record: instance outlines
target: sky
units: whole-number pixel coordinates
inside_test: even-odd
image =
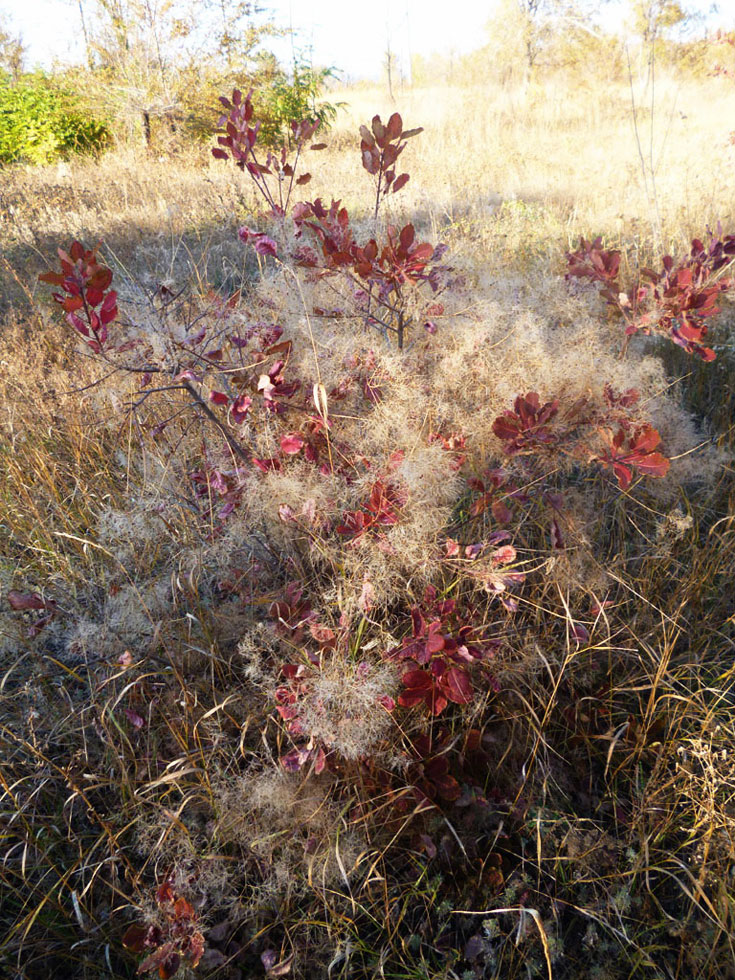
[[[361,6],[354,0],[262,0],[278,26],[292,26],[298,31],[296,46],[302,49],[312,48],[314,64],[339,68],[343,78],[379,77],[388,41],[402,64],[409,64],[411,54],[464,53],[481,46],[486,38],[485,27],[493,12],[494,0],[373,0]],[[28,50],[28,65],[50,67],[55,58],[65,63],[83,60],[79,25],[78,0],[0,0],[0,22],[22,36]],[[708,16],[708,26],[735,29],[735,0],[685,0],[685,6]],[[605,16],[613,28],[621,22],[621,0],[613,0]],[[270,45],[281,60],[290,61],[292,42],[283,40]],[[356,24],[355,12],[366,10]]]

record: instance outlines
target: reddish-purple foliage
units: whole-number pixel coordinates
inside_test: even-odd
[[[321,277],[341,272],[351,278],[364,294],[367,321],[385,333],[396,333],[399,349],[403,347],[405,333],[410,323],[407,314],[405,288],[428,283],[433,293],[441,289],[441,276],[447,270],[442,266],[434,265],[445,253],[447,246],[416,242],[415,228],[411,222],[399,230],[390,225],[387,230],[387,242],[381,246],[374,238],[362,247],[356,244],[347,212],[336,199],[326,208],[320,198],[312,202],[303,202],[293,207],[297,238],[306,230],[316,239],[319,250],[307,245],[300,246],[294,254],[296,264],[311,270],[314,276]],[[370,306],[374,299],[376,307]]]
[[[347,210],[341,206],[341,201],[333,199],[327,209],[321,199],[317,198],[314,202],[300,202],[295,205],[292,212],[297,238],[301,237],[304,229],[308,230],[317,241],[321,251],[321,257],[309,246],[301,246],[295,253],[296,263],[303,267],[319,270],[319,275],[326,275],[339,269],[350,267],[353,263],[355,244]]]
[[[470,516],[479,518],[489,507],[495,521],[499,524],[508,524],[513,517],[511,507],[515,499],[526,499],[509,479],[509,474],[501,468],[493,468],[483,472],[484,480],[477,477],[470,477],[467,481],[469,488],[481,494],[473,502],[470,508]]]
[[[50,271],[39,276],[41,281],[60,287],[64,291],[53,293],[53,298],[62,308],[70,325],[80,334],[95,353],[101,353],[108,338],[108,326],[118,315],[116,291],[109,289],[114,275],[110,269],[99,262],[94,250],[86,250],[80,242],[74,241],[68,251],[58,248],[61,267],[61,272]]]
[[[308,142],[314,135],[321,123],[307,119],[291,122],[292,139],[295,146],[295,156],[293,163],[289,162],[289,149],[284,145],[277,154],[266,148],[264,158],[258,159],[256,148],[261,123],[254,120],[254,109],[252,101],[252,90],[243,98],[242,92],[236,87],[233,91],[231,99],[221,96],[219,100],[226,111],[218,120],[218,147],[212,148],[212,155],[216,158],[226,160],[231,157],[239,168],[248,173],[258,191],[266,201],[272,215],[283,218],[287,212],[293,187],[306,184],[312,177],[308,172],[296,177],[300,155]],[[256,249],[266,247],[261,239],[255,239]],[[276,181],[276,194],[272,188],[268,179],[274,177]],[[323,149],[326,144],[311,144],[313,150]]]
[[[320,199],[295,205],[293,212],[297,239],[306,230],[315,238],[316,247],[301,244],[294,254],[295,263],[310,270],[313,276],[320,277],[340,272],[353,280],[358,289],[355,295],[362,299],[366,322],[387,336],[395,334],[399,349],[403,349],[406,332],[413,321],[408,312],[406,288],[428,283],[434,293],[440,288],[444,267],[434,265],[446,251],[446,246],[417,242],[414,226],[410,223],[399,230],[389,225],[385,244],[372,239],[362,247],[356,243],[347,211],[338,200],[333,199],[328,209]],[[407,139],[421,132],[421,128],[404,131],[400,114],[394,113],[385,126],[377,115],[372,119],[372,131],[365,126],[360,127],[362,160],[364,168],[377,179],[375,214],[377,218],[380,201],[389,192],[394,193],[405,185],[409,178],[408,174],[395,175],[395,162],[405,147]],[[428,335],[436,333],[436,324],[428,320],[424,324]],[[430,309],[443,311],[443,307],[434,303]]]
[[[264,233],[257,232],[243,225],[239,230],[238,234],[240,239],[245,243],[251,243],[257,253],[263,256],[270,255],[277,258],[277,246],[275,241]]]
[[[559,405],[558,399],[541,405],[539,395],[535,392],[530,392],[524,396],[519,395],[515,400],[513,411],[507,411],[497,418],[493,424],[493,432],[503,442],[505,453],[510,456],[522,453],[534,452],[539,445],[549,446],[558,440],[558,435],[549,424],[558,415]]]
[[[162,925],[141,926],[136,924],[129,927],[123,938],[123,945],[132,952],[140,954],[149,953],[138,967],[137,974],[147,973],[157,969],[160,980],[167,980],[175,975],[182,963],[194,968],[198,965],[205,950],[205,941],[198,923],[198,916],[192,905],[184,898],[177,895],[170,880],[165,880],[156,891],[155,897],[159,915],[163,921]]]
[[[391,294],[397,294],[404,285],[428,282],[434,292],[440,287],[437,270],[426,269],[429,264],[442,256],[446,248],[442,246],[435,247],[428,243],[416,243],[414,226],[410,223],[399,230],[390,225],[387,230],[387,243],[381,248],[373,238],[363,248],[357,247],[353,251],[354,272],[367,282],[377,285],[380,300],[389,299]]]
[[[439,432],[432,432],[429,436],[429,444],[440,443],[442,447],[451,457],[450,468],[455,472],[461,469],[464,464],[467,460],[467,446],[466,437],[460,433],[452,433],[446,436]]]
[[[735,258],[735,235],[724,235],[719,225],[716,233],[709,232],[709,243],[706,247],[700,239],[693,239],[689,255],[677,263],[669,254],[662,258],[662,272],[641,268],[641,281],[634,287],[623,290],[618,280],[621,256],[619,251],[603,249],[600,237],[591,242],[582,239],[578,250],[568,254],[568,277],[584,277],[601,284],[601,296],[624,317],[628,337],[640,332],[645,334],[656,333],[666,336],[688,353],[710,362],[717,355],[703,343],[707,333],[706,318],[718,313],[717,297],[733,288],[733,278],[719,275]]]
[[[60,612],[57,602],[53,599],[44,599],[38,592],[28,593],[23,593],[16,590],[10,590],[6,597],[12,610],[17,612],[40,611],[44,614],[33,621],[27,631],[28,638],[32,638],[38,635]]]
[[[268,613],[275,622],[276,633],[287,637],[290,643],[296,645],[302,642],[305,634],[306,627],[316,619],[316,615],[313,611],[310,602],[304,598],[302,587],[295,581],[286,586],[283,597],[271,603]]]
[[[290,399],[301,387],[300,380],[286,383],[283,372],[287,362],[279,359],[269,368],[268,372],[260,375],[257,385],[257,390],[262,395],[266,409],[271,412],[278,414],[285,411],[285,406],[281,399]]]
[[[523,571],[502,567],[516,563],[517,555],[515,548],[509,544],[502,544],[500,548],[495,546],[510,539],[509,531],[499,530],[491,533],[486,541],[466,545],[463,550],[458,542],[449,537],[445,544],[445,560],[451,561],[458,559],[466,563],[464,568],[465,574],[479,582],[485,591],[498,597],[502,605],[510,612],[516,612],[518,607],[517,600],[513,594],[525,580],[526,576]]]
[[[486,661],[493,656],[498,646],[497,640],[488,636],[483,628],[473,626],[474,610],[460,607],[454,599],[439,600],[435,589],[426,589],[424,609],[414,605],[411,611],[412,632],[399,646],[386,652],[385,658],[398,661],[412,661],[416,665],[402,675],[404,690],[398,700],[399,706],[410,707],[423,703],[432,715],[440,715],[449,703],[466,704],[473,700],[474,690],[469,670],[473,667]],[[489,676],[489,686],[495,687],[494,679]]]
[[[666,475],[671,461],[655,450],[660,443],[660,434],[649,426],[645,426],[628,434],[622,427],[614,435],[608,431],[604,434],[609,447],[597,457],[601,465],[612,468],[620,486],[624,490],[628,489],[632,481],[632,470],[636,469],[647,476],[662,477]]]
[[[602,389],[606,408],[595,408],[586,397],[579,398],[568,408],[561,413],[558,399],[542,404],[536,391],[516,398],[513,411],[508,411],[494,421],[493,432],[503,441],[505,453],[511,457],[518,455],[548,459],[550,450],[557,454],[561,453],[580,462],[597,462],[604,466],[611,466],[622,489],[628,489],[632,479],[631,466],[650,476],[664,476],[668,470],[669,460],[654,449],[661,443],[659,433],[649,424],[633,416],[630,411],[639,401],[639,393],[633,388],[617,394],[608,383]],[[493,498],[493,491],[484,490],[483,496],[472,508],[480,514]],[[558,523],[551,528],[552,542],[556,548],[563,539]],[[480,480],[472,485],[485,488]],[[612,436],[611,427],[616,427],[617,433]]]
[[[589,278],[604,284],[611,285],[617,281],[620,266],[621,254],[618,250],[603,250],[601,236],[590,242],[581,237],[579,248],[574,252],[568,254],[568,276]]]
[[[475,809],[488,806],[484,788],[492,761],[483,746],[483,733],[475,728],[468,730],[460,744],[448,732],[441,730],[431,736],[425,733],[420,734],[411,740],[409,752],[410,761],[408,773],[418,803],[440,806],[448,803],[460,808]],[[430,855],[437,852],[430,838],[424,837],[422,842]]]
[[[405,492],[393,484],[382,479],[377,479],[372,486],[368,500],[362,509],[346,512],[343,516],[343,522],[336,527],[336,532],[354,543],[360,540],[366,533],[379,531],[381,527],[392,526],[398,522],[401,510],[407,501]]]
[[[410,177],[406,172],[396,176],[395,165],[398,158],[405,148],[407,140],[423,131],[422,127],[404,131],[402,117],[395,111],[385,125],[378,114],[373,117],[370,130],[365,124],[360,126],[362,165],[367,172],[376,178],[376,198],[375,213],[377,217],[380,201],[387,193],[395,193],[405,186]]]
[[[215,515],[215,504],[219,505],[216,516],[220,520],[227,519],[240,504],[246,483],[246,471],[241,467],[226,469],[215,467],[205,461],[199,468],[189,473],[197,497],[204,502],[206,508],[205,512],[208,523],[211,523]]]

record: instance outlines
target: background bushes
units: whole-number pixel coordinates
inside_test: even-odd
[[[74,153],[90,153],[103,149],[110,141],[110,132],[105,122],[90,115],[88,111],[72,93],[41,74],[26,75],[14,85],[8,75],[0,75],[0,163],[5,164],[20,161],[42,164],[65,158]]]

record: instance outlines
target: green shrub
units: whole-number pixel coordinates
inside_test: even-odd
[[[101,150],[107,143],[111,135],[105,123],[90,116],[70,91],[56,86],[42,74],[24,76],[17,84],[12,84],[8,76],[0,75],[0,164],[23,161],[35,164],[42,164],[77,153],[86,153]]]
[[[274,147],[291,141],[291,121],[300,121],[304,119],[319,120],[321,124],[321,135],[333,123],[340,105],[320,100],[320,95],[327,80],[336,76],[333,68],[317,69],[303,62],[296,62],[291,75],[280,71],[268,85],[256,85],[253,100],[257,104],[259,117],[262,121],[261,140],[266,144]]]

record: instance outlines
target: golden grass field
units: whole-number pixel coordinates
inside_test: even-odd
[[[271,231],[286,256],[288,233],[260,215],[248,180],[202,146],[160,156],[121,146],[94,160],[5,169],[0,176],[0,391],[0,973],[16,980],[50,976],[104,980],[134,976],[141,958],[122,944],[131,923],[170,928],[154,892],[165,880],[192,908],[207,948],[193,975],[241,980],[264,976],[485,980],[491,978],[726,980],[735,976],[735,591],[734,378],[733,307],[727,296],[710,336],[718,359],[705,364],[665,341],[636,337],[621,357],[622,330],[592,287],[565,282],[566,256],[584,235],[621,250],[624,276],[687,249],[711,227],[735,234],[735,93],[728,79],[679,80],[662,76],[652,91],[635,84],[636,130],[629,87],[563,84],[405,90],[392,103],[381,88],[330,92],[345,103],[322,151],[306,159],[313,176],[304,197],[343,200],[360,240],[374,234],[372,181],[360,166],[358,126],[398,109],[407,127],[424,126],[400,159],[412,180],[381,212],[377,231],[412,220],[422,241],[445,242],[452,279],[431,337],[417,328],[406,352],[389,347],[350,306],[352,289],[256,255],[237,238],[241,224]],[[227,330],[277,322],[294,345],[287,364],[294,375],[336,392],[351,362],[367,364],[381,395],[373,404],[354,391],[329,406],[335,458],[356,446],[364,468],[342,481],[297,458],[278,471],[240,476],[220,430],[176,389],[141,399],[140,380],[93,357],[58,315],[38,278],[75,239],[101,251],[120,297],[119,335],[144,338],[152,357],[168,365],[196,324],[218,325],[222,300],[239,291]],[[523,584],[513,613],[482,589],[472,560],[450,574],[441,556],[448,537],[468,546],[499,529],[490,511],[473,515],[466,477],[430,433],[462,433],[474,478],[502,465],[520,485],[529,472],[504,456],[492,422],[525,392],[598,404],[606,380],[619,390],[635,387],[672,463],[668,475],[621,490],[610,474],[558,456],[538,479],[563,497],[563,549],[549,548],[547,516],[530,478],[509,530]],[[420,706],[386,711],[378,699],[400,695],[400,672],[385,653],[404,642],[427,587],[468,608],[495,638],[491,684],[476,683],[473,698],[429,720]],[[396,524],[353,547],[325,519],[358,508],[378,473],[394,472],[404,501]],[[294,741],[275,709],[285,662],[307,668],[300,724],[334,761],[289,773],[279,761]],[[272,610],[297,582],[317,621],[342,637],[313,671],[308,629],[285,627]],[[193,488],[192,473],[208,465],[239,479],[237,508],[226,520]],[[460,800],[415,793],[432,780],[429,759],[410,754],[424,735],[434,756],[457,766]],[[281,421],[270,417],[231,431],[263,459],[277,454]],[[12,590],[57,603],[50,623],[34,632],[42,611],[11,610]]]

